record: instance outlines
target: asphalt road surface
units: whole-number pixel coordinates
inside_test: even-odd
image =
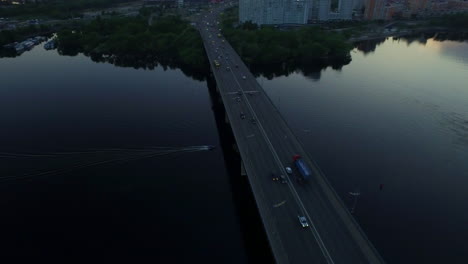
[[[237,54],[221,34],[218,23],[219,14],[227,5],[221,4],[200,15],[196,23],[204,42],[206,52],[208,57],[238,146],[271,247],[277,263],[385,263],[362,231],[318,167],[309,157],[269,98]],[[292,157],[296,154],[300,155],[313,172],[313,176],[307,182],[300,184],[297,180],[300,174],[293,164]],[[286,178],[286,183],[272,180],[272,174],[278,176],[283,174]],[[298,216],[305,216],[309,226],[304,228],[299,221]],[[286,174],[285,167],[291,167],[293,171],[292,175]],[[220,66],[214,65],[216,60]]]

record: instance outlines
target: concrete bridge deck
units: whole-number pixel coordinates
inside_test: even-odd
[[[380,256],[347,209],[317,165],[313,162],[269,98],[237,54],[225,39],[217,36],[219,32],[216,22],[223,7],[219,6],[201,16],[197,23],[197,27],[202,37],[207,55],[226,111],[226,115],[232,128],[243,163],[275,258],[278,263],[384,263]],[[292,163],[292,157],[297,154],[301,155],[313,172],[312,178],[306,184],[300,184],[295,180],[299,173]],[[287,176],[287,184],[272,180],[272,174]],[[298,215],[307,217],[309,228],[303,228],[298,221]],[[293,168],[293,175],[288,175],[285,170],[286,166]],[[214,63],[215,59],[220,63],[217,68]]]

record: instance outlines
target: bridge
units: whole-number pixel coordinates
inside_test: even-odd
[[[376,264],[384,262],[319,168],[310,158],[277,109],[236,52],[222,36],[218,36],[220,32],[216,22],[223,7],[219,6],[201,15],[196,24],[201,35],[217,86],[217,90],[225,107],[226,119],[232,129],[242,161],[241,165],[247,176],[275,259],[277,263],[325,263],[330,264],[369,263]],[[299,184],[296,180],[299,173],[292,163],[292,156],[299,154],[314,173],[306,184]],[[286,176],[285,183],[272,180],[272,174]],[[309,227],[302,227],[297,216],[304,216],[307,220]],[[285,167],[292,167],[293,173],[289,174],[285,171]]]

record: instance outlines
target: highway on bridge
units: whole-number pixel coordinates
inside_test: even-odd
[[[215,7],[201,15],[196,24],[204,43],[206,52],[212,68],[219,92],[224,104],[239,150],[275,259],[279,263],[384,263],[380,256],[347,209],[316,164],[310,159],[300,143],[269,98],[237,54],[221,34],[217,23],[219,14],[227,6],[223,4]],[[296,154],[301,155],[313,172],[313,177],[307,182],[301,185],[296,179],[300,174],[293,165],[292,158]],[[272,180],[272,174],[286,176],[286,183]],[[305,216],[310,226],[304,228],[298,220],[298,216]],[[293,171],[292,175],[286,174],[285,167],[291,167]],[[215,59],[219,65],[215,66]]]

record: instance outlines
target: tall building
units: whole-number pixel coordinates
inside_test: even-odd
[[[376,19],[384,19],[385,17],[385,8],[387,1],[388,0],[366,0],[364,17],[367,19],[371,20]]]
[[[360,1],[358,0],[338,0],[338,8],[337,12],[331,12],[331,0],[309,0],[309,20],[314,21],[325,21],[329,20],[338,19],[347,20],[352,19],[353,10],[354,6],[354,1]]]
[[[428,1],[426,0],[408,0],[408,2],[409,8],[412,13],[416,13],[421,11],[425,9],[427,7]]]
[[[239,19],[241,23],[249,21],[258,25],[271,24],[306,24],[307,22],[309,9],[308,4],[309,0],[239,0]]]
[[[239,18],[240,22],[252,21],[253,23],[261,25],[264,24],[285,24],[289,23],[300,24],[304,24],[310,21],[345,20],[352,20],[354,5],[355,1],[365,1],[363,0],[338,0],[338,8],[333,12],[331,12],[332,0],[239,0]]]
[[[352,19],[353,7],[353,0],[340,0],[339,3],[339,9],[340,19],[344,20],[348,20]]]
[[[329,19],[330,9],[331,5],[331,1],[329,0],[319,0],[317,1],[318,7],[318,15],[317,20],[321,21],[325,21]]]
[[[353,8],[356,9],[362,9],[360,8],[364,7],[365,1],[363,0],[354,0],[353,3]]]

